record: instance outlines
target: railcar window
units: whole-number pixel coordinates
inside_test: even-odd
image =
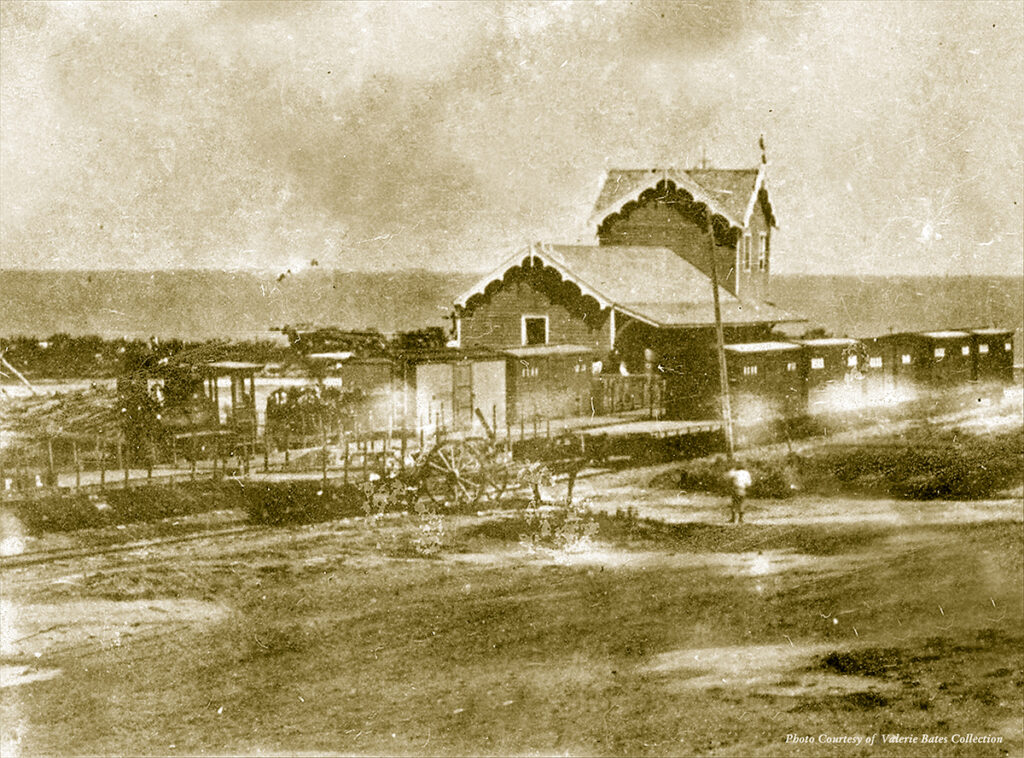
[[[970,347],[968,346],[962,346],[961,350],[961,354],[965,356],[970,354]]]
[[[902,364],[906,365],[911,363],[912,362],[911,355],[907,354],[903,354],[902,357]]]
[[[987,354],[989,351],[989,347],[987,343],[983,343],[979,345],[978,350],[979,354]]]
[[[1007,351],[1011,351],[1012,349],[1012,343],[1007,341],[1004,345],[1004,350]]]
[[[798,365],[794,362],[788,362],[787,365],[787,371],[792,372],[796,371]]]
[[[858,364],[858,358],[856,355],[848,356],[847,363],[848,367],[856,367]]]
[[[934,357],[940,359],[945,357],[945,348],[941,347],[934,348]]]
[[[824,369],[825,363],[823,358],[811,358],[811,369]]]
[[[758,365],[749,365],[743,367],[743,372],[745,376],[756,375],[758,372]]]

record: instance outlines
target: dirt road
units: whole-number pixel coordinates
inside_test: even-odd
[[[251,530],[3,570],[2,755],[323,752],[391,754],[836,755],[1019,755],[1024,704],[1021,503],[1015,499],[966,504],[798,498],[782,503],[754,502],[750,525],[729,526],[721,499],[644,487],[662,471],[658,467],[584,478],[576,487],[596,511],[594,537],[559,544],[557,523],[538,550],[543,523],[513,513],[448,518],[439,526],[414,517]],[[867,735],[888,731],[945,736],[945,744],[881,746],[788,743],[787,734]],[[1000,738],[1001,742],[951,743],[954,733]],[[439,528],[437,551],[423,551],[427,528]],[[608,516],[634,507],[641,519]],[[225,529],[224,513],[209,526]]]

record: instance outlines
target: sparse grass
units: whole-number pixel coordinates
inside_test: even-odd
[[[26,754],[101,753],[169,754],[322,751],[369,754],[806,755],[784,743],[786,733],[954,732],[1007,733],[1017,741],[1008,745],[901,747],[902,755],[1000,755],[1000,749],[1020,750],[1020,731],[1005,731],[1022,709],[1020,525],[1004,523],[891,529],[838,525],[790,528],[750,525],[738,530],[698,525],[669,527],[622,514],[602,519],[601,543],[622,552],[624,561],[560,564],[518,557],[483,564],[381,558],[366,527],[267,529],[258,544],[218,542],[202,552],[146,558],[130,597],[198,596],[229,605],[228,619],[208,629],[175,625],[173,633],[79,655],[46,656],[65,673],[56,679],[19,688],[21,714],[31,723],[22,747]],[[657,656],[690,649],[787,644],[824,645],[832,652],[808,656],[805,667],[779,673],[781,682],[815,671],[872,676],[888,687],[834,695],[815,692],[785,696],[751,686],[687,690],[685,672],[655,670]],[[676,552],[725,553],[798,549],[810,555],[870,557],[766,575],[724,574],[715,563],[678,565],[670,559]],[[492,519],[461,529],[459,539],[495,554],[518,537],[516,522]],[[665,558],[634,565],[628,554],[638,548]],[[78,589],[80,598],[110,590],[100,583]],[[132,574],[131,565],[112,564],[108,574]],[[849,755],[849,749],[825,748],[814,754]]]

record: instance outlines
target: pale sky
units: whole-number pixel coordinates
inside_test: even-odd
[[[1017,2],[890,2],[325,3],[0,2],[0,268],[304,268],[310,261],[345,269],[403,268],[485,270],[527,240],[571,241],[594,232],[585,225],[606,167],[696,166],[704,151],[711,167],[756,166],[760,133],[767,140],[770,190],[780,226],[772,258],[776,273],[1022,274],[1024,216],[1024,4]]]

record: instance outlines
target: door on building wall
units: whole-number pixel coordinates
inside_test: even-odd
[[[472,427],[473,419],[473,398],[472,375],[472,364],[467,362],[453,365],[453,425],[455,429],[464,430]]]

